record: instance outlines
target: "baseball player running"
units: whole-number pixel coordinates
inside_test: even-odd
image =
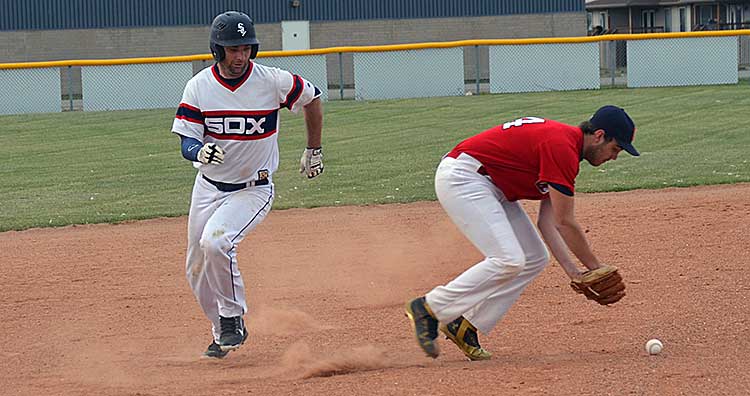
[[[247,308],[244,283],[237,265],[236,246],[269,214],[274,198],[273,172],[278,168],[279,153],[277,140],[280,122],[279,108],[304,113],[307,131],[307,145],[300,162],[300,171],[311,179],[323,171],[321,137],[323,113],[319,89],[303,78],[286,71],[261,65],[253,62],[259,48],[253,22],[249,16],[241,12],[229,11],[214,17],[210,33],[210,48],[216,63],[198,73],[187,83],[171,131],[180,136],[182,155],[198,169],[193,188],[189,213],[186,276],[199,305],[212,324],[212,341],[203,356],[221,359],[245,341],[248,336],[243,319]]]
[[[485,258],[445,285],[436,287],[426,294],[406,303],[406,313],[414,328],[418,344],[428,356],[436,358],[439,352],[436,340],[439,330],[471,360],[491,359],[491,353],[482,348],[478,340],[477,329],[487,335],[505,314],[527,286],[539,275],[549,261],[549,255],[544,242],[570,278],[573,289],[591,299],[605,305],[619,301],[625,294],[622,279],[615,268],[602,265],[594,254],[574,216],[574,184],[579,171],[579,162],[584,159],[594,166],[616,159],[622,149],[634,156],[640,155],[632,144],[635,131],[634,123],[622,108],[605,105],[577,127],[548,119],[535,117],[525,117],[497,126],[465,140],[444,156],[437,169],[435,179],[436,194],[444,209],[463,234],[478,248]],[[537,224],[538,233],[519,201],[524,199],[540,201]],[[589,271],[580,271],[568,251],[572,252]]]

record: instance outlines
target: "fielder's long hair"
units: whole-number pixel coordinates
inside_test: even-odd
[[[579,127],[582,131],[584,135],[593,135],[595,131],[599,129],[594,126],[590,121],[584,121],[579,124]],[[614,138],[605,134],[605,141],[608,142],[612,140]]]

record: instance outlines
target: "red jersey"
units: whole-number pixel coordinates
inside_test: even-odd
[[[579,172],[582,156],[583,134],[580,128],[555,121],[534,117],[526,117],[491,128],[460,143],[447,155],[455,158],[461,153],[466,153],[482,163],[484,172],[489,175],[496,186],[501,189],[508,200],[513,201],[521,199],[540,200],[548,197],[548,183],[559,184],[574,192],[575,179]]]

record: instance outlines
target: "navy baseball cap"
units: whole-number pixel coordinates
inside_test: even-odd
[[[606,136],[614,138],[619,146],[628,153],[634,156],[639,156],[639,153],[632,144],[636,128],[633,121],[623,109],[616,106],[606,105],[597,110],[595,114],[591,117],[590,122],[595,128],[604,130]]]

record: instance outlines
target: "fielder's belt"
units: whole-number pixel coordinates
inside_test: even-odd
[[[270,180],[264,179],[255,180],[244,183],[226,183],[212,180],[204,175],[202,175],[203,179],[204,179],[214,186],[219,190],[223,192],[232,192],[244,189],[250,187],[268,185]]]

